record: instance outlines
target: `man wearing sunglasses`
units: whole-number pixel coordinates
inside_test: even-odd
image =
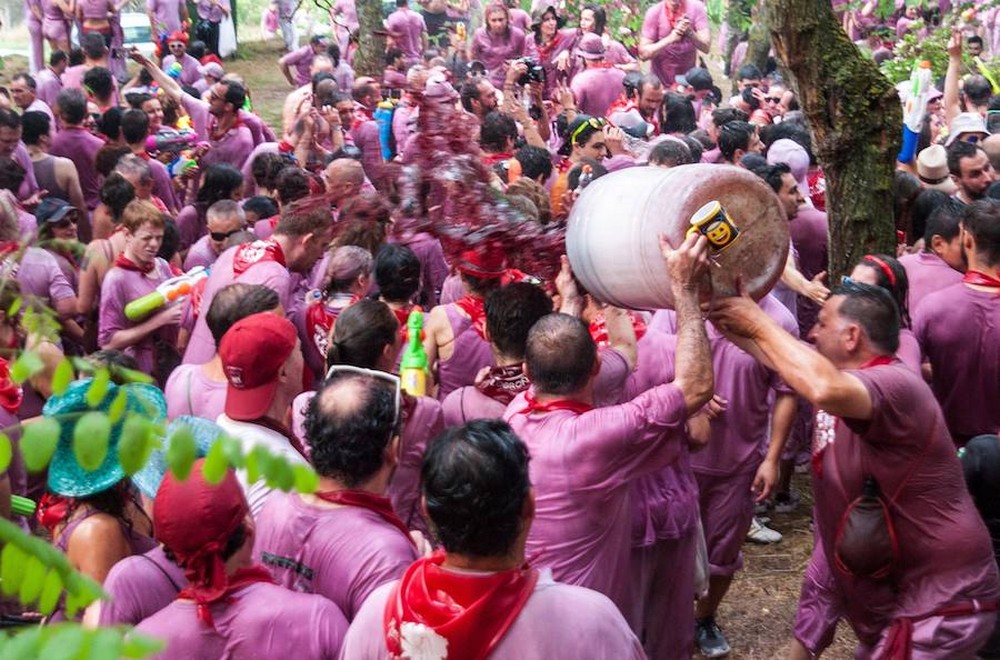
[[[186,48],[188,41],[188,35],[184,32],[178,30],[170,34],[167,39],[169,54],[163,59],[162,66],[163,70],[170,72],[173,65],[177,64],[180,68],[180,72],[176,79],[184,86],[194,86],[201,78],[199,61],[187,53]]]
[[[184,270],[188,271],[197,266],[211,267],[219,256],[225,249],[228,238],[244,230],[246,225],[245,214],[239,204],[232,200],[220,200],[208,208],[206,215],[207,228],[208,232],[192,245],[184,262]]]
[[[313,494],[274,493],[257,520],[257,538],[253,556],[270,569],[277,582],[293,590],[319,594],[336,603],[351,621],[369,594],[382,584],[399,578],[420,553],[403,522],[394,511],[386,493],[399,459],[399,429],[402,397],[399,378],[389,373],[336,364],[306,410],[305,430],[311,463],[320,477],[318,489]]]

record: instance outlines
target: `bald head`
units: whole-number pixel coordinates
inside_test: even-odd
[[[357,194],[365,180],[363,168],[360,162],[349,158],[340,158],[330,163],[325,170],[324,176],[326,188],[334,203],[339,206],[347,199]]]
[[[1000,134],[991,134],[980,144],[986,153],[995,172],[996,171],[1000,171]]]
[[[334,372],[311,401],[307,411],[305,428],[313,465],[320,475],[340,482],[349,488],[354,488],[369,480],[392,460],[388,449],[397,432],[397,410],[396,390],[387,381],[356,373]]]
[[[593,376],[597,358],[596,346],[586,325],[578,318],[564,314],[549,314],[536,322],[529,332],[525,352],[525,360],[529,377],[537,391],[544,394],[562,395],[574,393],[582,389]]]

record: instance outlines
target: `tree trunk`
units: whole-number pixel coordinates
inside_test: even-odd
[[[358,76],[370,76],[381,80],[384,67],[383,63],[385,50],[384,19],[380,0],[356,0],[358,18],[360,25],[358,37],[358,48],[354,55],[353,67]]]
[[[902,119],[901,107],[895,88],[879,71],[871,59],[862,55],[843,31],[828,2],[815,0],[766,0],[766,20],[777,57],[789,74],[790,81],[809,123],[813,139],[813,150],[826,176],[826,201],[830,231],[829,250],[830,282],[837,282],[863,254],[877,252],[894,254],[895,246],[892,188],[896,155],[900,146]]]

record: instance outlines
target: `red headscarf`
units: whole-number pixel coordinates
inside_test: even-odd
[[[0,358],[0,407],[10,413],[16,413],[18,410],[23,399],[23,390],[21,386],[16,383],[10,378],[9,365],[5,359]]]
[[[217,486],[205,481],[202,470],[204,459],[198,459],[186,481],[179,481],[170,471],[165,475],[156,496],[154,504],[154,526],[156,538],[173,554],[189,580],[189,585],[178,594],[178,598],[195,600],[199,619],[213,626],[209,605],[229,599],[235,591],[251,583],[272,581],[270,574],[263,567],[257,566],[237,570],[231,575],[227,574],[223,552],[230,537],[249,515],[249,507],[235,474],[230,470]]]

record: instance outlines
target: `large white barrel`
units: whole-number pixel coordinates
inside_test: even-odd
[[[707,202],[718,199],[742,234],[732,245],[714,256],[710,276],[714,297],[735,296],[737,276],[755,299],[765,296],[781,275],[790,245],[787,217],[774,191],[752,172],[733,166],[694,164],[672,168],[636,167],[614,172],[598,178],[585,189],[573,206],[567,229],[566,251],[575,275],[592,295],[604,302],[631,309],[652,309],[673,308],[673,300],[665,264],[658,243],[658,234],[664,234],[675,247],[684,240],[692,215]]]

